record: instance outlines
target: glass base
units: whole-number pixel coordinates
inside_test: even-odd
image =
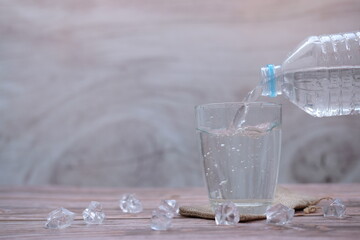
[[[210,199],[210,203],[213,210],[215,210],[219,204],[221,204],[227,201],[230,201],[234,203],[237,207],[239,211],[240,215],[265,215],[266,210],[268,206],[272,205],[272,200],[270,199],[248,199],[244,200],[234,199]]]

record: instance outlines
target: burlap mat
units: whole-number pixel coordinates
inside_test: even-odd
[[[274,204],[280,203],[290,208],[294,208],[296,210],[303,210],[305,214],[316,212],[317,208],[318,207],[314,206],[324,199],[330,199],[330,197],[320,197],[322,198],[317,197],[309,196],[297,193],[283,187],[278,186],[276,190],[275,198],[274,200]],[[215,219],[215,215],[213,211],[209,205],[207,206],[180,206],[180,215],[187,217],[194,217],[208,219]],[[240,215],[240,222],[244,222],[264,219],[267,218],[263,215]]]

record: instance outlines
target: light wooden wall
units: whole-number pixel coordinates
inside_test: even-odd
[[[360,30],[360,1],[308,0],[288,1],[270,0],[266,1],[180,0],[126,0],[8,1],[0,0],[0,184],[54,184],[88,186],[198,186],[203,184],[203,179],[195,131],[194,106],[202,103],[232,101],[239,101],[258,83],[260,67],[268,63],[280,64],[296,45],[310,35]],[[345,182],[360,181],[360,116],[320,119],[312,118],[283,99],[274,100],[283,103],[283,153],[280,177],[280,182]]]

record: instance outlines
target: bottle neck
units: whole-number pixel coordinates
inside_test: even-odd
[[[265,67],[261,67],[261,79],[260,84],[262,87],[262,95],[265,96],[275,97],[282,94],[281,86],[283,81],[281,80],[283,79],[282,70],[281,66],[275,66],[270,64]]]

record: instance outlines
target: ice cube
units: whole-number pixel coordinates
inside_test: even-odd
[[[82,214],[84,221],[88,224],[100,224],[104,221],[105,217],[105,213],[102,211],[102,207],[101,203],[95,201],[91,201],[88,207],[88,208],[85,209]]]
[[[329,204],[323,207],[323,211],[324,217],[329,217],[342,218],[345,216],[346,208],[346,207],[343,202],[339,199],[336,199]]]
[[[292,220],[295,212],[295,210],[291,208],[289,208],[281,204],[275,204],[277,205],[270,206],[267,208],[266,213],[266,221],[268,224],[283,225],[291,223]]]
[[[51,229],[63,229],[69,227],[72,223],[74,219],[75,213],[72,212],[66,209],[61,207],[49,213],[47,220],[45,224],[45,227]]]
[[[234,225],[238,223],[240,219],[240,217],[238,209],[235,205],[235,204],[229,201],[228,201],[221,204],[219,204],[215,210],[215,221],[217,225]]]
[[[143,209],[141,201],[136,198],[133,194],[124,194],[122,197],[122,198],[119,203],[120,207],[124,213],[137,213],[142,212]]]
[[[158,208],[167,212],[168,216],[172,218],[177,215],[179,214],[179,207],[176,201],[177,200],[163,200],[160,202],[160,206]]]
[[[158,208],[152,211],[151,224],[151,229],[156,230],[168,230],[171,226],[172,221],[172,217],[169,216],[168,212],[162,209]]]

